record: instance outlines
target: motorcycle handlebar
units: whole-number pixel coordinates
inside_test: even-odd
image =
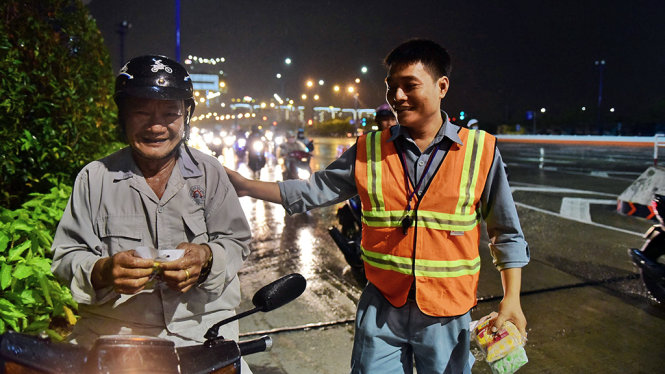
[[[238,345],[242,356],[265,351],[270,351],[272,347],[272,339],[267,335],[255,339],[246,341],[238,342]]]

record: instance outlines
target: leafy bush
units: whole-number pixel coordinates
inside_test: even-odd
[[[80,0],[6,0],[0,8],[0,118],[0,128],[0,165],[0,205],[16,209],[27,197],[29,192],[45,192],[53,186],[49,179],[71,184],[76,174],[84,164],[96,158],[100,148],[115,139],[115,106],[112,101],[113,77],[110,59],[97,26]]]
[[[9,329],[20,332],[33,333],[47,332],[54,339],[61,339],[64,334],[54,329],[54,321],[58,322],[65,321],[64,326],[75,323],[74,312],[76,305],[68,288],[60,285],[55,279],[50,270],[51,262],[48,253],[53,240],[52,236],[61,217],[71,191],[69,186],[53,187],[47,194],[31,193],[32,199],[23,204],[20,209],[10,210],[0,207],[0,334]]]

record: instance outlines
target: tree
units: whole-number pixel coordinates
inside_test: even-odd
[[[0,121],[0,205],[17,209],[31,192],[45,192],[59,182],[70,184],[83,165],[96,158],[116,139],[115,123],[116,111],[112,101],[113,78],[111,61],[95,22],[80,0],[5,0],[0,12]]]

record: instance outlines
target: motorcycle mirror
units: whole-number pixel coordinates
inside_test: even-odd
[[[295,299],[303,293],[306,287],[306,279],[300,274],[296,273],[292,273],[281,278],[263,287],[254,294],[252,301],[255,306],[254,309],[240,313],[234,316],[217,323],[208,329],[204,337],[210,342],[218,336],[219,327],[230,322],[260,311],[266,312],[273,310],[286,304]]]
[[[253,304],[260,310],[264,312],[270,311],[280,307],[292,301],[301,295],[306,288],[306,279],[300,274],[294,273],[285,276],[265,286],[256,292],[252,300]]]

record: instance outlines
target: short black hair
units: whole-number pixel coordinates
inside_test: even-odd
[[[449,77],[451,70],[451,57],[445,48],[431,40],[419,38],[413,38],[399,45],[390,52],[384,59],[384,64],[388,70],[392,66],[416,64],[415,63],[421,62],[425,68],[432,76],[435,80],[443,76]]]

